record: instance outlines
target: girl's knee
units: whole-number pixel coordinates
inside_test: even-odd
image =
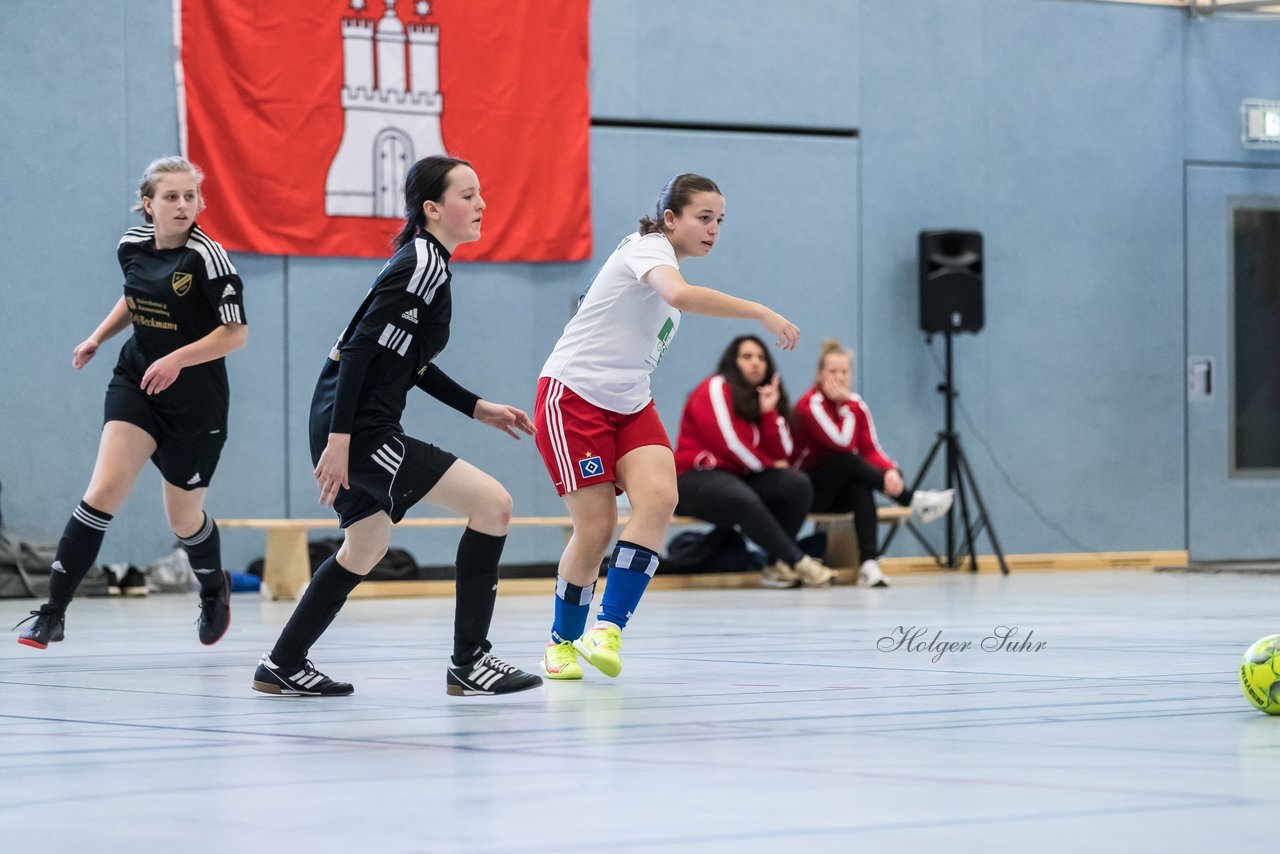
[[[173,509],[174,510],[166,510],[167,521],[172,532],[179,538],[190,538],[199,532],[204,524],[204,515],[203,511],[192,512]]]
[[[669,517],[673,515],[679,502],[679,494],[674,482],[668,487],[661,487],[653,490],[647,491],[642,500],[632,502],[632,515],[643,513],[661,517]]]
[[[615,538],[616,525],[603,522],[597,523],[591,523],[575,525],[572,536],[575,545],[585,551],[593,553],[604,553],[612,544]]]
[[[504,489],[500,489],[494,501],[494,511],[500,518],[500,520],[504,527],[509,526],[513,511],[513,500],[509,493]]]
[[[367,575],[383,558],[387,554],[388,546],[384,545],[376,547],[365,546],[364,548],[352,547],[350,543],[344,542],[337,552],[336,559],[343,568],[356,575]]]
[[[497,535],[504,534],[508,530],[513,510],[513,502],[509,493],[495,482],[495,488],[487,491],[468,515],[472,524],[488,533]]]
[[[100,512],[114,515],[123,503],[127,494],[127,490],[116,488],[91,486],[84,494],[82,501]]]

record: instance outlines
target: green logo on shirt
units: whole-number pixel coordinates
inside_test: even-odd
[[[673,319],[668,317],[657,335],[657,340],[650,357],[651,364],[656,367],[665,353],[675,329],[675,324]]]

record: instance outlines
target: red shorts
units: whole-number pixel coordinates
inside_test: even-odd
[[[539,382],[534,414],[537,447],[559,494],[563,495],[586,486],[615,482],[615,466],[618,459],[636,448],[651,445],[671,446],[669,438],[657,414],[653,401],[637,413],[627,415],[600,408],[582,398],[558,380],[542,377]]]

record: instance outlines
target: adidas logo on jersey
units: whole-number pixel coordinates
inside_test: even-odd
[[[400,317],[412,323],[417,323],[418,321],[417,309],[413,308],[405,312]]]
[[[232,284],[228,284],[225,288],[221,295],[221,299],[225,299],[236,295],[236,290]]]

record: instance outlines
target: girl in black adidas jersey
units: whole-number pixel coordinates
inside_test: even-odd
[[[484,206],[476,174],[465,160],[434,156],[416,162],[405,179],[406,222],[396,241],[397,251],[384,267],[326,360],[312,399],[310,426],[311,451],[322,503],[339,513],[345,543],[316,572],[274,648],[260,660],[252,687],[273,694],[340,695],[353,693],[352,684],[330,680],[306,658],[354,588],[386,554],[391,526],[420,500],[452,510],[469,519],[458,546],[453,659],[445,677],[449,695],[508,694],[538,686],[542,681],[492,656],[487,638],[496,596],[499,563],[511,513],[511,498],[497,480],[446,451],[406,435],[400,423],[409,389],[416,386],[458,411],[519,439],[518,431],[534,433],[528,414],[514,407],[490,403],[458,385],[432,362],[448,343],[451,314],[450,255],[459,244],[479,240]]]
[[[218,528],[202,507],[226,437],[229,392],[224,356],[247,342],[241,280],[222,247],[202,231],[195,220],[204,207],[200,189],[203,173],[187,160],[172,156],[151,162],[141,180],[136,207],[148,224],[128,230],[117,247],[126,292],[90,337],[73,349],[73,368],[84,368],[105,341],[132,325],[134,335],[123,345],[106,395],[104,425],[91,483],[62,533],[50,579],[50,596],[18,639],[21,644],[41,649],[64,638],[65,611],[81,581],[97,557],[106,529],[149,458],[162,473],[164,505],[169,524],[187,552],[201,586],[200,641],[208,646],[219,641],[229,625],[229,578],[222,568]]]

